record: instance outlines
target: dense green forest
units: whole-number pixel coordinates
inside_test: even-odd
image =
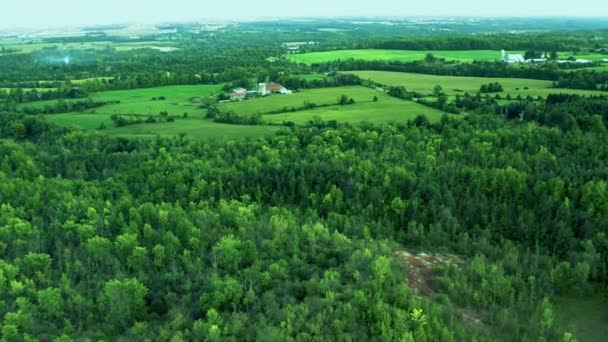
[[[39,118],[1,115],[0,249],[3,255],[0,283],[2,335],[9,340],[24,338],[124,338],[166,340],[176,336],[186,339],[364,339],[371,338],[417,340],[492,340],[503,335],[515,340],[571,340],[564,327],[555,324],[551,298],[561,293],[598,291],[608,278],[608,198],[607,131],[603,125],[588,131],[564,131],[535,124],[514,123],[491,115],[473,115],[462,121],[446,118],[434,126],[420,122],[400,125],[302,129],[255,141],[201,142],[184,137],[167,140],[130,141],[56,128]],[[395,257],[397,250],[456,254],[461,262],[443,264],[433,276],[430,293],[421,298],[407,277],[412,268]]]
[[[600,52],[608,35],[602,20],[561,20],[499,19],[467,23],[452,20],[441,25],[450,33],[436,31],[433,23],[401,21],[358,24],[348,20],[316,20],[234,23],[210,32],[194,24],[167,24],[154,29],[171,31],[132,38],[113,36],[111,31],[126,29],[119,25],[86,28],[81,36],[43,38],[0,48],[0,341],[579,341],[577,326],[560,312],[559,301],[595,300],[599,306],[608,304],[608,96],[608,72],[566,67],[554,61],[538,65],[511,65],[501,62],[455,62],[433,57],[432,50],[475,49]],[[538,97],[504,94],[503,79],[476,85],[473,94],[437,86],[428,94],[419,94],[403,86],[387,86],[343,72],[357,70],[376,70],[437,75],[515,78],[548,80],[545,90],[597,90],[572,94],[546,94]],[[375,48],[429,51],[425,60],[410,62],[343,60],[311,65],[293,63],[286,56],[288,42],[306,42],[298,52]],[[179,123],[185,126],[203,123],[211,130],[273,128],[265,134],[226,138],[199,138],[170,128]],[[259,82],[278,82],[295,93],[288,95],[253,96],[242,103],[229,103],[235,88],[255,89]],[[374,108],[390,101],[399,110],[434,111],[435,119],[420,115],[385,124],[374,122]],[[367,121],[325,120],[321,114],[351,109],[370,112]],[[155,88],[172,85],[196,85],[181,97],[184,88],[103,98],[103,92]],[[166,127],[170,134],[108,134],[121,128],[148,129],[140,126]],[[268,123],[272,115],[313,113],[310,120]],[[81,129],[51,120],[61,115],[97,128]],[[302,96],[298,103],[277,106],[272,100],[289,102],[289,95]],[[159,42],[176,49],[166,53],[152,48]],[[92,120],[106,114],[112,127]],[[339,98],[322,99],[331,86]],[[364,92],[366,99],[341,90]]]

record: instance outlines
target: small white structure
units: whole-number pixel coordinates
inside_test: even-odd
[[[268,92],[266,83],[259,83],[258,86],[258,93],[260,96],[264,96],[268,95]]]
[[[505,50],[501,50],[501,57],[502,61],[509,64],[522,63],[526,62],[522,54],[509,54],[507,55]]]
[[[524,62],[528,63],[544,63],[548,60],[545,58],[536,58],[534,59],[529,59]]]
[[[582,64],[588,64],[593,62],[591,60],[583,59],[576,59],[575,63]]]
[[[505,62],[509,64],[520,63],[526,62],[522,54],[514,54],[512,55],[507,55]]]
[[[601,60],[603,61],[601,62],[608,63],[608,58],[605,58]]]

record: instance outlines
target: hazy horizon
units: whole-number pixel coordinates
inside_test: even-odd
[[[52,2],[34,0],[7,4],[0,13],[0,29],[33,28],[50,28],[129,23],[150,23],[211,20],[219,21],[248,20],[266,18],[283,18],[287,19],[308,17],[313,18],[350,17],[425,17],[561,17],[602,18],[608,16],[608,2],[601,3],[591,0],[579,0],[573,8],[572,2],[543,0],[514,0],[503,3],[479,3],[473,0],[461,0],[454,6],[454,2],[446,0],[428,0],[423,4],[396,0],[356,1],[336,0],[331,2],[316,0],[311,0],[300,3],[290,3],[262,4],[250,1],[236,0],[212,5],[201,3],[195,0],[175,0],[168,3],[154,4],[141,0],[133,0],[127,3],[123,0],[107,0],[103,2],[96,2],[72,0],[56,0]],[[597,13],[607,13],[602,16]]]

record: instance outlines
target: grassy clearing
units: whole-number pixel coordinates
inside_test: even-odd
[[[558,58],[561,59],[566,59],[570,57],[572,57],[578,59],[585,59],[594,61],[599,62],[603,59],[608,57],[608,55],[597,53],[587,53],[583,52],[581,53],[563,52],[559,52],[558,54]]]
[[[608,63],[604,63],[605,64],[600,66],[594,67],[580,68],[574,69],[570,69],[574,72],[585,71],[607,72],[608,72]]]
[[[358,101],[372,101],[374,96],[379,95],[376,91],[368,88],[366,87],[349,87],[325,88],[306,90],[289,95],[276,95],[239,102],[234,102],[222,104],[218,107],[223,112],[231,111],[240,115],[263,114],[280,111],[286,112],[293,108],[302,108],[306,102],[318,105],[330,105],[337,104],[338,100],[341,95],[346,95]]]
[[[289,121],[299,125],[305,124],[317,117],[325,121],[334,120],[341,122],[357,123],[366,121],[378,124],[393,122],[405,122],[413,119],[419,115],[424,115],[432,122],[438,122],[444,112],[415,103],[411,101],[406,101],[394,98],[379,96],[379,102],[373,102],[370,101],[343,106],[335,106],[320,108],[292,113],[286,113],[271,115],[264,115],[263,119],[268,122],[279,124]]]
[[[424,94],[428,94],[432,93],[435,86],[439,85],[443,88],[443,92],[449,95],[463,94],[467,92],[471,94],[477,93],[482,85],[494,82],[498,82],[502,84],[504,91],[498,94],[505,96],[509,94],[514,97],[518,95],[525,96],[540,97],[545,97],[550,94],[557,93],[564,93],[584,95],[606,95],[607,92],[570,89],[552,88],[552,82],[539,80],[508,78],[489,78],[425,75],[421,74],[379,71],[354,71],[349,73],[355,74],[364,79],[374,80],[373,81],[391,86],[405,86],[408,90],[418,92]]]
[[[440,119],[442,112],[421,105],[413,102],[394,98],[370,88],[360,87],[338,87],[306,90],[292,95],[277,95],[240,102],[228,103],[218,106],[221,111],[232,111],[240,115],[264,114],[263,119],[268,122],[280,124],[286,121],[290,121],[299,124],[304,124],[316,117],[326,120],[335,120],[341,122],[349,122],[353,123],[367,121],[378,123],[397,121],[403,122],[414,118],[418,115],[426,115],[430,121],[436,121]],[[341,95],[345,95],[355,100],[355,104],[342,106],[338,105],[338,100]],[[308,110],[301,110],[306,102],[325,107]],[[296,113],[291,111],[292,106],[297,109]],[[377,102],[373,101],[374,97],[378,98]]]
[[[215,95],[221,91],[221,86],[217,85],[183,85],[179,86],[172,86],[140,89],[128,90],[109,91],[90,94],[90,98],[95,101],[120,101],[120,104],[109,105],[89,110],[85,113],[117,114],[158,115],[160,111],[166,111],[174,115],[180,115],[187,112],[190,115],[202,115],[205,111],[201,109],[195,99],[204,98]],[[42,101],[21,104],[20,108],[41,108],[47,105],[52,105],[56,104],[56,100]],[[72,99],[65,102],[83,101],[85,99]],[[161,96],[165,96],[166,100],[152,100]]]
[[[220,124],[201,118],[205,113],[193,99],[209,97],[221,91],[221,86],[175,86],[155,88],[103,92],[92,94],[91,98],[96,101],[122,101],[118,104],[112,104],[88,110],[84,112],[48,115],[49,120],[64,126],[73,126],[96,131],[102,125],[107,128],[102,132],[113,135],[146,137],[159,135],[166,136],[184,133],[198,138],[247,137],[255,137],[275,132],[280,126],[248,126]],[[325,120],[355,123],[365,121],[380,123],[396,121],[403,122],[425,114],[430,121],[438,121],[443,113],[416,103],[394,98],[370,88],[360,87],[340,87],[308,90],[290,95],[276,95],[239,102],[221,104],[218,108],[222,111],[232,111],[240,115],[264,114],[263,118],[266,122],[279,125],[288,120],[297,124],[305,124],[317,116]],[[161,111],[167,111],[170,115],[177,116],[176,121],[171,123],[141,124],[119,127],[115,127],[111,119],[112,114],[129,115],[158,116]],[[340,106],[337,101],[342,94],[356,100],[355,104]],[[307,101],[323,107],[310,110],[301,110]],[[40,106],[54,103],[54,100],[28,104]],[[162,96],[167,100],[151,100]],[[180,117],[184,112],[189,114],[187,118]],[[291,107],[299,109],[295,112],[291,112]],[[374,97],[378,97],[378,101],[374,103]]]
[[[287,58],[295,62],[307,64],[311,64],[329,62],[338,60],[355,59],[359,60],[394,61],[407,62],[423,60],[428,53],[430,53],[439,58],[444,58],[450,61],[468,62],[479,61],[499,61],[501,57],[499,50],[473,50],[451,51],[444,51],[438,50],[434,51],[398,50],[368,49],[363,49],[359,50],[344,50],[317,52],[288,55]],[[600,61],[608,56],[597,53],[586,53],[574,54],[570,52],[558,52],[558,58],[565,59],[572,57],[579,59],[586,59],[594,61]],[[508,51],[509,54],[524,54],[524,51]]]
[[[266,126],[250,126],[221,124],[199,118],[179,118],[173,123],[140,124],[121,127],[115,127],[110,118],[110,115],[98,114],[76,113],[64,113],[66,114],[48,115],[48,120],[57,124],[68,127],[76,127],[91,130],[95,130],[99,128],[102,123],[107,127],[99,132],[116,136],[135,137],[175,136],[183,133],[193,137],[202,139],[209,138],[217,139],[230,138],[244,138],[249,137],[253,138],[272,134],[281,128],[280,127]]]
[[[445,51],[424,51],[402,50],[393,50],[368,49],[364,50],[344,50],[298,54],[289,55],[288,58],[295,62],[309,64],[328,62],[338,60],[353,59],[410,62],[412,61],[423,60],[428,53],[432,53],[435,57],[464,62],[471,62],[475,60],[482,61],[496,61],[501,59],[500,51],[486,50]],[[522,51],[509,53],[524,53]]]
[[[579,297],[575,296],[563,297],[558,298],[556,302],[556,310],[558,322],[568,327],[575,332],[576,336],[580,342],[594,342],[605,341],[608,334],[608,300],[598,295],[590,297]]]
[[[221,139],[244,138],[255,138],[272,134],[282,128],[274,126],[255,126],[233,125],[216,123],[211,121],[198,119],[190,119],[188,120],[178,120],[172,123],[142,124],[123,127],[113,127],[104,131],[111,135],[126,136],[140,136],[144,137],[155,136],[174,136],[181,133],[200,139]]]
[[[96,130],[103,124],[107,128],[101,132],[112,135],[133,137],[172,136],[183,133],[199,138],[230,138],[257,137],[272,133],[279,129],[278,127],[264,126],[245,126],[221,124],[201,119],[206,110],[198,108],[199,104],[191,100],[195,98],[205,98],[215,94],[221,90],[220,85],[206,86],[195,85],[197,86],[173,86],[154,88],[102,92],[91,95],[92,99],[96,101],[121,101],[121,103],[103,106],[83,112],[48,115],[49,120],[60,125]],[[130,115],[128,114],[158,116],[161,111],[166,111],[173,115],[181,116],[184,112],[189,114],[188,118],[177,118],[175,122],[169,123],[143,124],[131,125],[123,127],[115,127],[111,119],[112,114]],[[38,105],[51,104],[55,101],[46,101],[42,103],[31,103]],[[166,100],[151,100],[162,96],[166,96]]]

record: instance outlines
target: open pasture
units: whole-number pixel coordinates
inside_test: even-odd
[[[437,85],[441,86],[445,94],[450,95],[455,95],[467,93],[472,94],[477,93],[482,85],[495,82],[499,82],[504,88],[503,92],[490,94],[492,95],[499,94],[503,96],[509,95],[513,96],[522,95],[520,96],[545,97],[550,94],[559,93],[564,93],[584,95],[608,95],[606,92],[586,90],[552,88],[552,81],[510,78],[493,78],[471,77],[443,76],[408,73],[377,71],[353,71],[348,73],[356,74],[363,79],[372,81],[390,86],[404,86],[410,91],[414,91],[426,95],[431,94]]]
[[[340,122],[358,123],[367,121],[375,124],[379,124],[391,122],[405,122],[413,119],[419,115],[425,115],[430,122],[437,122],[443,114],[441,111],[421,105],[412,101],[405,101],[400,99],[388,97],[383,97],[377,102],[366,102],[343,106],[334,106],[319,108],[291,113],[284,113],[272,115],[264,115],[263,119],[268,122],[279,124],[289,121],[299,125],[305,124],[317,117],[325,121],[334,120]]]
[[[273,112],[285,112],[289,111],[293,108],[299,109],[305,106],[306,103],[314,104],[318,106],[331,105],[337,104],[341,95],[346,95],[358,101],[372,101],[374,96],[383,95],[377,91],[364,87],[353,86],[349,87],[323,88],[305,90],[289,95],[275,95],[247,100],[240,102],[233,102],[222,104],[218,107],[221,111],[226,112],[231,111],[240,115],[265,114]]]
[[[49,120],[63,126],[70,127],[77,127],[85,129],[94,130],[99,128],[101,124],[105,125],[106,129],[99,131],[103,133],[116,136],[135,137],[175,136],[183,133],[195,138],[204,139],[210,138],[214,139],[235,138],[254,138],[274,133],[282,127],[276,126],[259,126],[233,125],[217,123],[199,118],[178,118],[175,122],[150,124],[145,123],[120,127],[115,127],[111,120],[109,115],[99,114],[77,113],[68,113],[46,116]]]
[[[130,90],[111,91],[96,93],[89,96],[95,101],[120,101],[120,104],[112,104],[87,110],[83,112],[47,115],[47,119],[61,125],[93,130],[97,129],[102,125],[106,127],[102,132],[113,135],[146,137],[155,136],[173,136],[181,133],[185,133],[197,138],[254,137],[270,134],[279,129],[279,127],[263,126],[246,126],[221,124],[201,119],[206,110],[200,108],[195,99],[200,99],[215,95],[220,91],[221,86],[186,85]],[[146,116],[158,116],[161,111],[165,111],[174,116],[181,116],[184,112],[189,114],[187,118],[178,117],[174,122],[150,124],[145,123],[120,127],[115,127],[111,119],[112,114]],[[40,106],[46,104],[52,104],[56,101],[45,101],[27,104]],[[157,100],[164,95],[167,100]]]
[[[199,108],[200,104],[197,100],[218,94],[221,90],[221,86],[217,85],[180,85],[178,86],[172,86],[126,90],[109,91],[94,93],[89,96],[93,101],[120,101],[120,104],[112,104],[88,110],[87,113],[112,114],[158,115],[160,111],[166,111],[173,115],[180,115],[184,113],[193,114],[203,114],[204,110]],[[22,104],[20,108],[41,108],[47,105],[57,104],[56,100],[26,103]],[[86,99],[72,99],[65,102],[82,101]],[[166,98],[163,100],[159,99],[162,97]]]
[[[422,60],[430,53],[436,57],[463,62],[482,61],[497,61],[501,59],[500,51],[488,50],[473,50],[451,51],[425,51],[403,50],[362,49],[364,50],[341,50],[288,55],[289,59],[298,63],[311,64],[328,62],[332,61],[352,59],[374,61],[374,60],[385,61],[395,61],[408,62]],[[518,51],[513,53],[522,53],[524,52]]]
[[[303,125],[317,116],[324,120],[334,120],[342,122],[358,122],[367,121],[378,123],[397,121],[403,122],[414,118],[418,115],[426,115],[429,120],[434,121],[439,120],[442,114],[440,111],[426,107],[411,101],[407,101],[391,97],[384,93],[370,88],[357,86],[353,87],[345,87],[314,89],[304,91],[290,95],[276,95],[239,102],[227,103],[219,106],[220,111],[231,111],[240,115],[263,114],[263,121],[279,124],[288,121]],[[341,95],[345,95],[355,100],[355,104],[343,105],[338,105],[338,100]],[[319,107],[311,109],[304,109],[305,103],[314,103]],[[379,100],[374,103],[374,96]],[[292,111],[293,107],[297,111]]]
[[[500,61],[501,55],[499,50],[462,50],[458,51],[432,50],[425,51],[413,50],[361,49],[357,50],[342,50],[315,52],[308,53],[287,55],[287,58],[297,63],[312,64],[322,63],[340,60],[347,60],[351,59],[373,61],[385,61],[408,62],[424,60],[428,53],[438,58],[443,58],[449,61],[467,62],[480,61]],[[558,52],[558,59],[565,59],[571,58],[580,59],[586,59],[599,62],[604,58],[608,58],[608,55],[604,55],[599,53],[588,53]],[[524,55],[526,51],[508,51],[507,54],[520,54]]]

